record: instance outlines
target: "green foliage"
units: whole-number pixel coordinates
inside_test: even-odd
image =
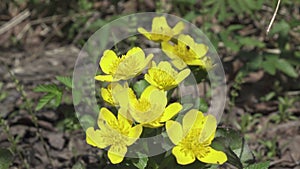
[[[278,105],[279,113],[273,115],[271,118],[275,123],[279,123],[284,122],[290,120],[297,120],[298,118],[292,114],[293,113],[288,110],[293,107],[296,100],[296,98],[284,97],[278,97],[279,104]]]
[[[148,161],[148,157],[144,157],[143,155],[139,153],[138,155],[139,157],[138,161],[135,163],[132,164],[137,167],[139,169],[145,169],[147,165]]]
[[[67,88],[72,89],[72,78],[70,77],[60,76],[56,76],[56,79],[66,86]]]
[[[268,169],[270,165],[270,162],[260,162],[262,163],[258,163],[250,165],[244,169]]]
[[[0,168],[3,169],[8,169],[11,164],[13,161],[13,154],[7,149],[0,148]]]
[[[40,110],[44,107],[49,103],[54,100],[53,107],[58,107],[60,105],[62,98],[63,93],[61,89],[55,85],[51,85],[53,84],[49,85],[41,85],[37,86],[34,90],[36,92],[42,92],[47,93],[47,94],[43,96],[43,97],[39,99],[38,103],[35,109],[36,111]]]
[[[238,169],[242,169],[247,166],[253,163],[254,159],[254,157],[252,153],[246,143],[244,139],[238,132],[228,128],[218,128],[217,131],[216,136],[212,143],[212,147],[218,150],[225,152],[227,156],[228,160],[227,162],[232,165],[238,168]]]
[[[59,85],[53,84],[47,84],[45,85],[40,85],[35,88],[34,89],[35,92],[41,92],[46,93],[43,97],[39,99],[38,103],[35,109],[36,111],[40,110],[46,106],[48,104],[50,104],[50,108],[51,106],[56,108],[57,107],[61,104],[62,100],[63,93],[63,89],[58,86]],[[72,78],[70,77],[57,76],[56,79],[64,85],[68,89],[72,89]]]
[[[149,83],[145,80],[140,80],[133,85],[133,89],[136,93],[138,97],[139,97],[147,86],[149,86]]]

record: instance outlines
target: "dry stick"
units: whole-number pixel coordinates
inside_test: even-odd
[[[271,26],[272,26],[278,11],[280,4],[281,0],[278,0],[278,2],[275,10],[271,20],[268,27],[266,31],[267,33],[268,34],[271,28]]]
[[[27,10],[24,11],[20,13],[9,21],[0,27],[0,35],[4,33],[17,25],[30,16],[30,12]]]

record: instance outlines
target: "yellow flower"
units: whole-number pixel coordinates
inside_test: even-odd
[[[128,89],[129,95],[132,97],[130,98],[135,97],[133,90],[130,88],[128,88],[128,84],[127,83],[123,86],[118,83],[110,83],[107,88],[101,88],[101,95],[104,101],[105,101],[111,105],[115,106],[119,106],[119,101],[120,103],[121,98],[118,97],[119,93],[122,92],[123,92]]]
[[[170,121],[172,120],[166,122],[166,130],[168,135],[170,139],[176,146],[172,149],[172,154],[176,157],[177,163],[182,165],[186,165],[194,162],[196,158],[200,161],[205,163],[216,164],[222,164],[227,161],[227,157],[225,153],[221,151],[214,150],[210,145],[215,136],[216,128],[217,123],[215,117],[211,115],[204,116],[200,111],[193,109],[188,112],[183,118],[183,125],[175,121]]]
[[[102,108],[98,119],[98,123],[99,129],[95,129],[92,127],[88,128],[86,132],[86,139],[87,143],[93,146],[103,149],[110,146],[108,153],[108,157],[113,164],[116,164],[122,162],[127,151],[127,147],[133,144],[140,136],[142,132],[142,125],[137,125],[133,127],[132,126],[131,122],[124,117],[118,113],[118,120],[107,108]]]
[[[172,67],[170,63],[166,61],[161,61],[157,66],[155,62],[152,63],[152,67],[149,69],[147,74],[145,74],[145,80],[152,85],[162,90],[169,90],[175,87],[181,82],[190,74],[190,70],[188,69],[183,70],[179,72],[178,72],[174,69]]]
[[[183,22],[178,22],[173,29],[171,28],[170,27],[167,22],[165,17],[163,16],[159,17],[157,17],[153,18],[152,24],[152,28],[151,32],[149,32],[143,28],[141,27],[138,28],[138,32],[139,32],[144,35],[147,39],[158,42],[164,41],[168,41],[174,36],[178,34],[184,29],[184,25]]]
[[[182,34],[180,35],[179,35],[177,44],[172,45],[168,42],[162,42],[162,50],[172,59],[174,64],[178,69],[182,69],[187,66],[184,65],[190,65],[199,66],[204,69],[208,69],[212,68],[212,64],[210,58],[206,56],[209,47],[204,44],[199,44],[194,42],[193,38],[188,35],[184,35]]]
[[[106,81],[110,82],[114,81],[125,80],[132,78],[136,76],[142,72],[153,57],[152,53],[146,57],[148,58],[145,58],[145,54],[142,49],[138,47],[134,47],[128,51],[126,55],[122,55],[121,57],[118,57],[114,51],[110,50],[106,50],[103,55],[99,63],[102,70],[106,75],[99,75],[95,76],[95,79],[101,81]]]
[[[121,105],[120,110],[119,110],[121,114],[125,114],[129,113],[134,120],[139,123],[146,127],[155,128],[160,127],[164,125],[163,123],[169,120],[177,114],[178,114],[181,109],[182,109],[182,105],[178,103],[173,103],[167,106],[167,98],[164,91],[159,90],[156,88],[152,86],[148,86],[142,93],[140,98],[138,100],[136,97],[127,99],[128,101],[127,105]]]

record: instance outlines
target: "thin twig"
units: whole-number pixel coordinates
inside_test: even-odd
[[[17,25],[30,16],[30,12],[27,10],[24,11],[20,13],[16,16],[0,27],[0,35],[4,33]]]
[[[271,28],[271,26],[272,26],[278,11],[281,1],[282,0],[278,0],[278,2],[275,10],[271,20],[268,27],[266,31],[267,33],[268,34]]]

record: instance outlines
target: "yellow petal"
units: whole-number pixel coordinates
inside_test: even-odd
[[[103,72],[107,74],[112,74],[109,72],[112,72],[112,68],[114,63],[118,61],[118,57],[114,51],[110,50],[106,50],[103,55],[100,61],[100,66]]]
[[[193,109],[191,110],[184,115],[183,120],[183,130],[186,135],[187,133],[192,127],[196,126],[198,126],[196,127],[201,126],[202,121],[204,117],[202,113],[195,109]]]
[[[115,104],[113,100],[111,92],[107,89],[105,88],[101,88],[101,95],[103,99],[103,100],[112,105],[114,105]]]
[[[144,79],[150,84],[152,85],[150,86],[154,86],[158,87],[159,86],[150,75],[151,74],[151,70],[152,69],[148,70],[148,73],[144,75]]]
[[[143,69],[147,66],[154,56],[153,54],[149,54],[143,62],[142,66],[143,68]]]
[[[114,114],[106,108],[104,107],[105,108],[101,108],[100,113],[99,119],[101,120],[102,119],[111,127],[117,126],[118,123],[116,118]]]
[[[176,35],[180,33],[184,28],[184,23],[182,22],[178,22],[173,29],[173,34]]]
[[[141,27],[139,27],[138,30],[138,32],[144,35],[147,39],[151,40],[151,33],[148,32],[148,31]]]
[[[145,54],[143,50],[141,48],[137,47],[134,47],[130,49],[126,54],[127,57],[131,57],[133,56],[138,57],[136,58],[140,61],[143,61],[145,58]]]
[[[160,119],[160,122],[165,122],[169,120],[177,114],[178,114],[181,109],[182,109],[182,105],[179,103],[173,103],[171,104],[166,107],[164,112]]]
[[[195,52],[200,59],[202,57],[205,56],[209,49],[208,46],[207,46],[204,44],[197,44],[194,46],[196,46],[194,50],[195,50]]]
[[[188,75],[189,77],[190,71],[189,69],[184,69],[186,70],[180,71],[180,72],[177,76],[175,80],[177,84],[178,83],[182,82]]]
[[[166,122],[166,130],[169,137],[172,142],[176,145],[183,139],[183,132],[182,127],[179,122],[174,121],[170,120]]]
[[[123,115],[119,112],[118,114],[118,118],[119,126],[122,126],[123,130],[129,130],[131,127],[131,123],[127,117]]]
[[[153,121],[149,123],[144,123],[143,125],[144,127],[153,128],[158,128],[163,126],[165,124],[163,124],[158,121]]]
[[[174,54],[174,46],[173,46],[168,42],[163,42],[161,43],[162,49],[165,53],[166,51],[167,57],[168,55],[171,59],[175,59],[179,57],[175,55]]]
[[[86,142],[91,145],[102,149],[110,145],[110,141],[109,143],[108,140],[103,137],[102,138],[101,131],[99,130],[95,130],[93,129],[95,128],[91,127],[86,130]]]
[[[201,161],[202,162],[212,164],[222,164],[227,161],[227,157],[225,153],[224,152],[215,150],[209,147],[209,153],[205,156],[197,156],[197,159]]]
[[[194,153],[188,150],[187,149],[184,153],[184,151],[182,151],[182,147],[178,146],[176,146],[172,149],[172,153],[176,158],[178,164],[185,165],[193,163],[195,160],[196,159]]]
[[[202,143],[208,140],[215,133],[217,125],[217,122],[215,117],[211,115],[207,115],[202,122],[203,124],[201,134],[200,132],[199,142]]]
[[[181,59],[180,58],[172,60],[172,64],[178,69],[181,70],[187,67],[187,64]]]
[[[152,33],[163,33],[162,29],[170,30],[171,29],[168,24],[165,17],[163,16],[161,17],[156,17],[153,19],[152,26]],[[168,30],[167,32],[169,32]]]
[[[108,153],[108,157],[110,160],[112,164],[117,164],[123,161],[125,155],[127,151],[127,147],[123,145],[112,145],[109,150]]]
[[[143,91],[142,95],[141,93],[141,98],[149,99],[152,93],[157,90],[154,86],[150,85]]]
[[[186,64],[190,65],[199,66],[205,66],[205,63],[200,59],[193,59],[195,60],[190,60],[186,61]]]
[[[110,82],[114,81],[113,76],[111,75],[97,75],[96,77],[95,75],[95,80],[102,81]]]
[[[142,132],[142,125],[137,125],[135,126],[129,130],[129,131],[128,138],[129,136],[127,143],[126,141],[126,145],[130,146],[131,145],[139,138]]]

